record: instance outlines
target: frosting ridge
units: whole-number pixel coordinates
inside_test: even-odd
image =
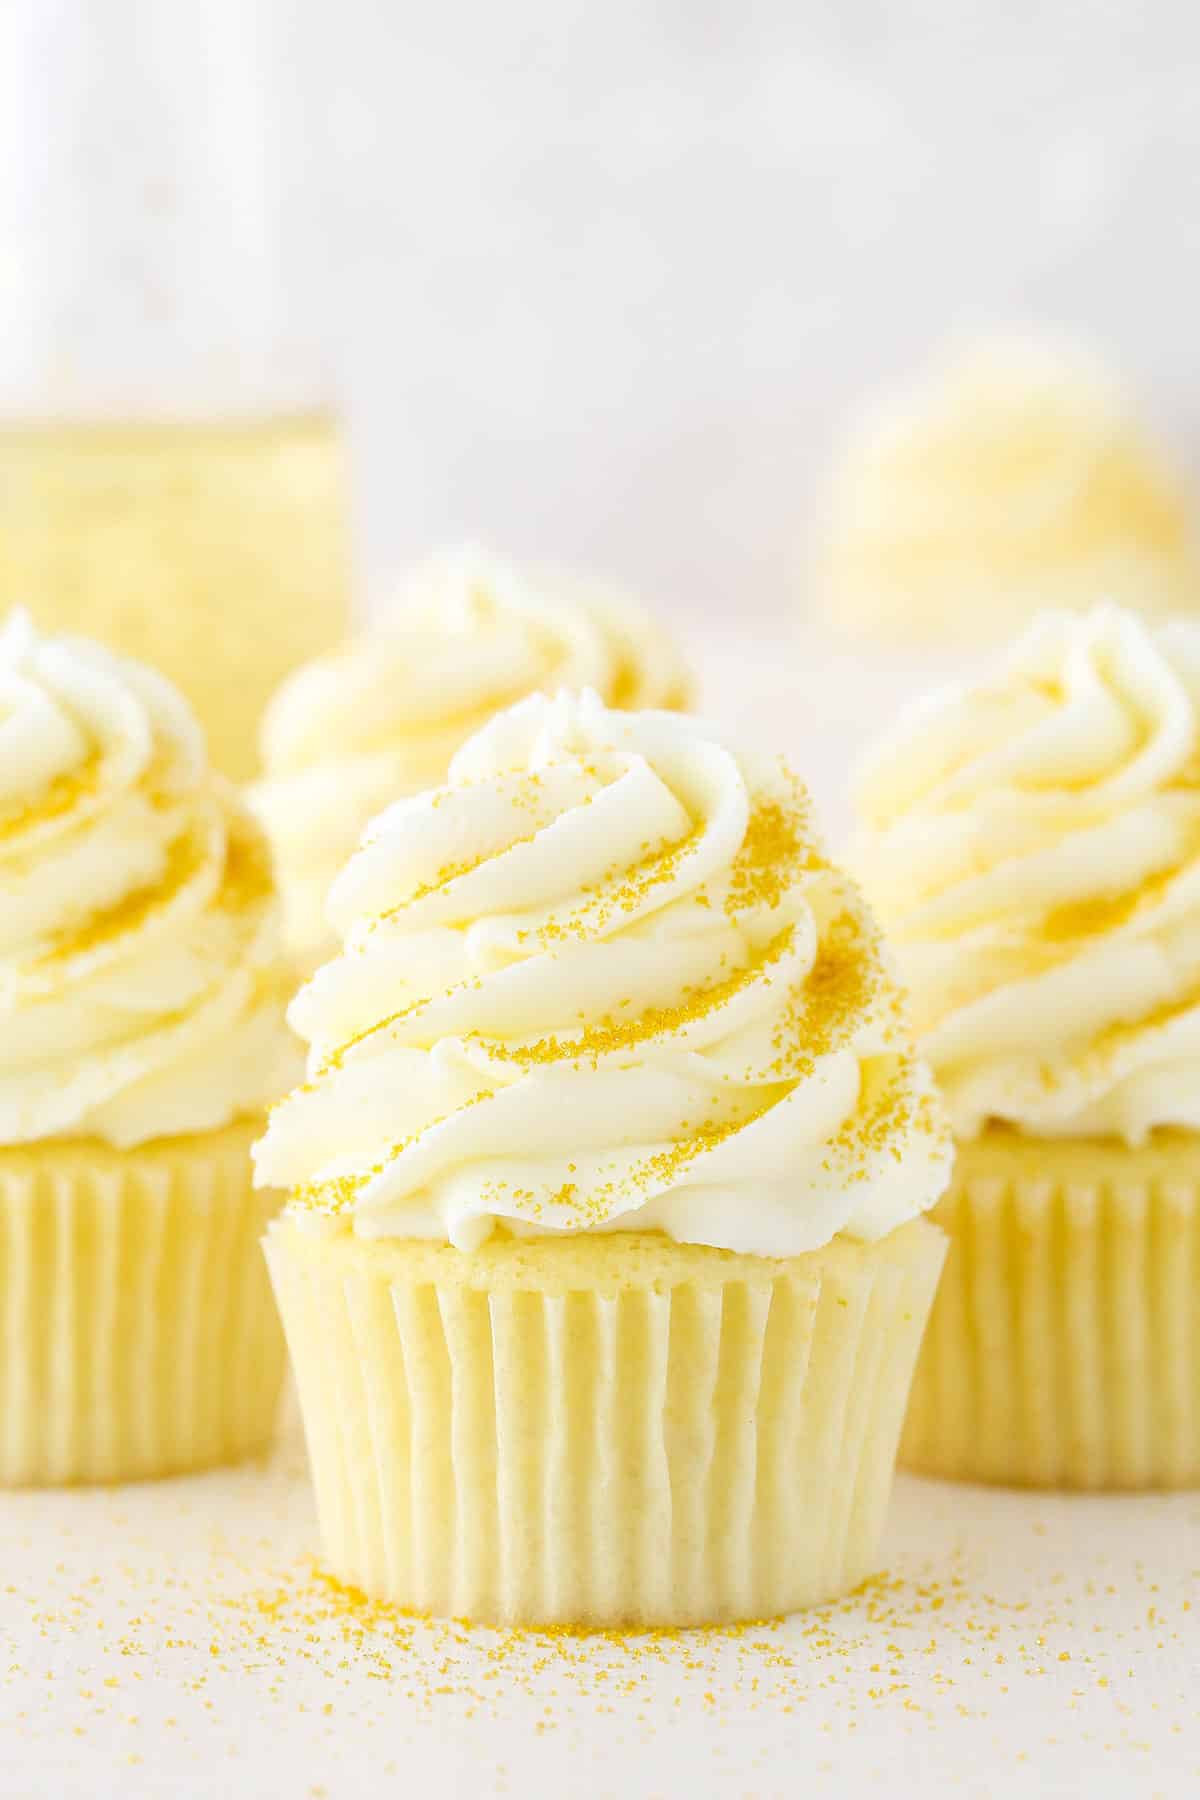
[[[1157,1127],[1200,1127],[1200,628],[1178,621],[1154,627],[1108,604],[1083,615],[1047,614],[980,681],[946,689],[906,713],[865,762],[859,784],[860,835],[854,861],[896,950],[910,992],[918,1035],[943,1089],[958,1136],[974,1137],[990,1119],[1049,1135],[1115,1135],[1136,1143]]]
[[[123,1148],[156,1137],[215,1128],[266,1105],[288,1081],[295,1057],[284,1021],[276,911],[266,844],[228,785],[209,772],[201,730],[178,693],[152,671],[83,640],[40,637],[25,614],[16,613],[0,635],[0,1144],[91,1135]]]
[[[965,346],[936,365],[912,391],[897,395],[857,433],[837,471],[831,493],[822,580],[829,608],[839,621],[899,639],[969,641],[1019,626],[1046,606],[1085,608],[1104,594],[1126,595],[1147,614],[1161,616],[1200,603],[1200,560],[1182,480],[1139,420],[1122,384],[1104,366],[1077,348],[1008,335]]]
[[[442,788],[397,803],[377,818],[332,889],[328,911],[345,947],[295,998],[290,1019],[310,1046],[308,1083],[275,1109],[256,1155],[260,1180],[292,1186],[299,1215],[347,1220],[362,1234],[441,1238],[469,1250],[496,1228],[536,1234],[656,1228],[681,1241],[790,1256],[844,1231],[877,1237],[935,1202],[948,1174],[948,1146],[927,1072],[913,1052],[881,940],[852,883],[825,860],[802,788],[782,765],[737,754],[686,716],[609,710],[595,694],[530,697],[499,716],[460,751]]]
[[[265,778],[250,793],[281,861],[290,934],[301,947],[328,939],[323,903],[334,875],[353,850],[366,821],[398,795],[418,792],[443,780],[455,751],[494,714],[530,692],[590,687],[621,708],[684,707],[691,684],[671,644],[642,609],[601,585],[553,570],[523,569],[476,548],[435,555],[413,573],[387,623],[295,673],[278,692],[263,723],[262,744]]]

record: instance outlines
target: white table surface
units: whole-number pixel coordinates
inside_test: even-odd
[[[360,1800],[360,1796],[749,1796],[959,1793],[972,1796],[1182,1796],[1200,1791],[1200,1495],[1126,1499],[1031,1496],[899,1479],[883,1558],[889,1573],[848,1601],[777,1625],[626,1640],[500,1633],[376,1614],[327,1589],[313,1569],[314,1521],[300,1440],[291,1431],[268,1466],[122,1490],[1,1496],[0,1789],[9,1800],[247,1796],[305,1800]]]
[[[370,1800],[374,1796],[739,1796],[960,1793],[972,1796],[1182,1796],[1200,1792],[1200,1494],[1138,1498],[1032,1496],[899,1479],[882,1560],[888,1574],[846,1602],[775,1626],[622,1640],[494,1633],[379,1614],[329,1590],[314,1571],[315,1529],[301,1443],[293,1419],[268,1465],[108,1492],[0,1494],[0,1794],[7,1800],[177,1800],[279,1796],[281,1800]],[[794,750],[837,831],[844,766],[866,719],[891,705],[909,682],[905,670],[857,671],[852,662],[753,656],[709,643],[709,710]]]

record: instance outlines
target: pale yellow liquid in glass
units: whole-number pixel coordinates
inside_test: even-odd
[[[258,726],[266,701],[286,672],[340,638],[349,626],[350,586],[342,450],[335,424],[323,415],[262,422],[213,425],[21,424],[0,426],[0,616],[15,603],[25,606],[42,628],[83,633],[151,663],[185,690],[207,728],[214,761],[230,775],[243,779],[255,769]]]

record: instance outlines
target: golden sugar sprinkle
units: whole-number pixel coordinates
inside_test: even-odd
[[[782,1077],[809,1074],[817,1060],[841,1048],[882,996],[887,985],[880,955],[880,937],[865,913],[848,909],[830,922],[822,934],[815,961],[802,987],[795,993],[773,1042],[780,1055],[773,1072]]]
[[[94,913],[79,927],[63,934],[37,960],[36,967],[42,968],[96,953],[138,930],[157,912],[165,909],[198,873],[204,862],[204,843],[195,831],[185,831],[167,848],[165,868],[159,880],[125,894],[113,904]]]
[[[1089,1763],[1111,1762],[1118,1789],[1134,1793],[1150,1764],[1143,1735],[1149,1718],[1165,1755],[1197,1717],[1188,1675],[1200,1573],[1186,1565],[1167,1582],[1162,1554],[1138,1559],[1120,1545],[1074,1544],[1056,1509],[1032,1515],[1006,1559],[985,1552],[989,1524],[933,1555],[899,1549],[892,1572],[794,1618],[690,1629],[501,1628],[433,1618],[373,1599],[284,1547],[295,1535],[286,1508],[303,1477],[301,1459],[288,1448],[289,1468],[255,1471],[255,1488],[265,1485],[272,1540],[225,1543],[186,1508],[178,1523],[189,1554],[164,1564],[131,1534],[119,1574],[97,1564],[75,1532],[63,1531],[62,1556],[48,1573],[11,1572],[5,1602],[12,1633],[1,1684],[11,1689],[13,1754],[75,1734],[112,1764],[114,1732],[135,1760],[152,1711],[164,1710],[178,1767],[211,1764],[214,1728],[238,1693],[253,1695],[263,1730],[333,1747],[351,1737],[379,1738],[379,1780],[404,1782],[387,1731],[399,1724],[452,1733],[479,1771],[491,1770],[495,1726],[525,1707],[537,1735],[564,1733],[584,1751],[614,1733],[646,1741],[699,1731],[718,1758],[743,1745],[746,1721],[781,1722],[819,1757],[837,1735],[875,1731],[886,1723],[934,1741],[939,1730],[973,1731],[1001,1785],[1046,1763],[1046,1731]],[[914,1494],[902,1483],[898,1510],[911,1520]],[[765,1791],[749,1763],[744,1792]],[[941,1505],[935,1488],[920,1509]],[[87,1668],[79,1686],[66,1672]]]
[[[36,798],[0,815],[0,843],[7,842],[65,817],[99,790],[104,760],[99,753],[94,753],[80,768],[55,776]]]
[[[118,901],[92,914],[82,925],[65,932],[40,955],[33,966],[41,969],[95,954],[115,944],[145,926],[158,913],[165,912],[205,866],[209,841],[201,828],[195,825],[176,836],[166,850],[165,868],[158,880],[123,895]],[[222,885],[212,905],[237,914],[265,904],[274,890],[269,852],[264,838],[250,820],[235,812],[227,817],[227,834]]]
[[[763,800],[753,808],[742,844],[734,860],[725,911],[732,917],[752,908],[776,908],[802,872],[827,867],[811,834],[811,808],[806,791],[794,777],[789,777],[793,787],[789,804],[776,799]]]
[[[514,1046],[482,1039],[490,1055],[526,1067],[572,1061],[595,1061],[604,1056],[637,1049],[653,1039],[672,1036],[712,1015],[760,980],[784,957],[794,941],[794,926],[780,933],[756,960],[710,988],[691,991],[677,1007],[651,1007],[625,1022],[607,1019],[566,1040],[553,1036],[528,1044]]]

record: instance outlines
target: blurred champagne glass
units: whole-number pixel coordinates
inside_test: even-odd
[[[283,674],[339,637],[349,621],[349,574],[341,444],[322,347],[319,258],[327,254],[295,127],[302,94],[286,8],[266,0],[103,0],[8,0],[0,10],[0,609],[19,601],[46,627],[87,632],[155,664],[187,691],[208,728],[215,759],[234,777],[251,773],[261,708]]]

